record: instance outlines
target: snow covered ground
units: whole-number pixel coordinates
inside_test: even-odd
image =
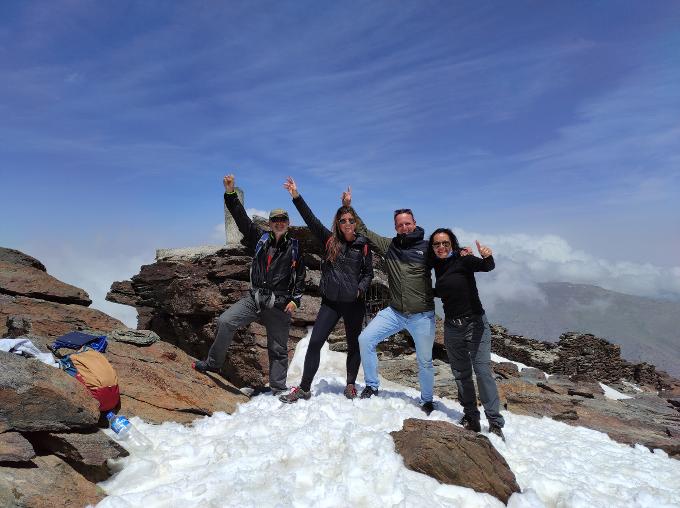
[[[450,399],[437,400],[439,409],[427,417],[417,406],[417,391],[384,381],[378,398],[350,401],[343,397],[345,355],[324,349],[311,400],[287,406],[271,395],[261,395],[240,406],[233,415],[221,413],[195,421],[191,426],[168,423],[152,426],[134,417],[133,422],[153,443],[153,449],[130,449],[131,455],[114,463],[118,473],[100,485],[109,495],[97,505],[102,508],[153,507],[399,507],[444,506],[489,507],[504,506],[498,499],[465,488],[443,485],[429,477],[406,469],[395,450],[389,432],[400,429],[406,417],[427,418],[455,422],[462,416],[460,404]],[[613,441],[601,432],[574,427],[546,418],[540,419],[504,413],[506,442],[487,434],[512,469],[523,492],[510,497],[509,507],[680,507],[680,463],[659,450],[653,453],[641,446],[633,448]],[[299,383],[308,337],[299,343],[289,371],[289,386]]]

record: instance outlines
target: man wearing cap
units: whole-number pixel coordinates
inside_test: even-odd
[[[250,275],[251,287],[249,294],[228,308],[217,320],[218,328],[214,342],[209,351],[207,360],[194,362],[194,368],[203,374],[207,371],[218,372],[225,361],[227,351],[236,329],[258,320],[267,330],[270,387],[274,395],[286,390],[286,382],[288,363],[287,344],[292,313],[299,307],[304,286],[305,268],[297,240],[288,236],[289,216],[285,209],[275,209],[270,212],[269,219],[270,233],[253,224],[238,198],[234,188],[235,180],[234,175],[226,175],[223,180],[225,188],[225,203],[253,254],[253,258]]]

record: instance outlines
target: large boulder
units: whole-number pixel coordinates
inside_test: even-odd
[[[151,330],[158,334],[163,341],[177,346],[194,358],[205,359],[214,340],[216,329],[216,318],[230,306],[248,293],[250,286],[248,281],[251,258],[246,255],[246,248],[239,246],[230,246],[214,253],[196,257],[174,257],[141,267],[140,273],[128,281],[114,283],[107,297],[110,301],[135,306],[138,310],[138,327]],[[228,357],[223,368],[223,373],[229,381],[239,386],[262,386],[268,383],[268,360],[266,330],[257,322],[248,327],[237,331],[228,352]],[[299,339],[306,335],[308,326],[314,323],[320,304],[320,298],[304,294],[301,309],[295,312],[292,319],[288,352],[291,359]]]
[[[35,457],[35,452],[30,442],[19,433],[17,432],[7,432],[3,433],[0,433],[0,463],[5,462],[25,462]]]
[[[35,258],[17,250],[3,247],[0,247],[0,262],[3,262],[30,267],[46,272],[46,269],[42,262],[41,262]]]
[[[391,433],[397,451],[402,457],[407,468],[430,476],[443,483],[471,488],[478,492],[487,493],[506,503],[512,494],[520,491],[514,475],[502,455],[498,453],[486,436],[465,430],[448,422],[413,419],[406,419],[402,429]]]
[[[13,468],[0,464],[0,506],[11,508],[51,508],[65,506],[81,506],[94,505],[105,497],[104,491],[89,481],[60,458],[53,455],[36,456],[29,464],[30,467]]]
[[[128,456],[128,452],[120,445],[102,432],[95,429],[89,432],[81,433],[53,433],[43,432],[30,434],[29,438],[34,447],[43,454],[50,453],[60,458],[90,481],[97,482],[107,479],[110,475],[107,465],[107,460]]]
[[[59,369],[46,365],[35,359],[27,359],[12,353],[0,352],[0,432],[7,430],[30,431],[62,431],[76,429],[90,428],[98,422],[100,416],[98,403],[83,384]]]
[[[0,293],[23,296],[61,303],[82,305],[87,306],[92,303],[87,293],[81,289],[60,281],[42,270],[29,266],[7,262],[0,260]]]
[[[206,375],[196,372],[192,367],[193,359],[181,350],[165,342],[158,341],[145,348],[123,342],[111,341],[105,355],[118,374],[121,397],[121,413],[130,416],[137,416],[149,422],[160,423],[164,421],[175,421],[181,423],[187,423],[198,417],[220,411],[232,413],[240,402],[248,400],[233,384],[216,374]]]
[[[13,296],[0,294],[0,337],[9,333],[6,325],[7,318],[14,316],[26,316],[32,321],[32,332],[36,334],[54,338],[74,330],[89,329],[101,330],[106,332],[125,327],[124,323],[100,311],[79,305],[59,303],[21,296]]]

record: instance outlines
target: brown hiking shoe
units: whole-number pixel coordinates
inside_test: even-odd
[[[281,395],[279,398],[280,401],[285,403],[290,404],[294,403],[301,399],[308,400],[311,396],[311,391],[305,391],[298,387],[293,387],[289,393],[285,395]]]
[[[354,384],[348,384],[344,390],[344,396],[349,399],[353,399],[357,397],[357,391]]]

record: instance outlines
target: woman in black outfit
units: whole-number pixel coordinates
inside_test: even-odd
[[[314,325],[305,358],[302,380],[299,387],[295,387],[287,394],[280,397],[281,402],[292,403],[311,397],[311,384],[319,366],[321,349],[333,329],[342,316],[344,322],[348,349],[346,366],[347,370],[347,384],[343,394],[348,398],[352,399],[356,397],[355,383],[361,361],[358,340],[365,312],[364,295],[368,288],[373,277],[372,256],[365,237],[357,235],[355,231],[356,214],[351,207],[344,206],[338,209],[333,222],[332,231],[328,230],[316,217],[299,194],[294,180],[289,177],[284,185],[291,195],[297,209],[311,231],[324,246],[325,254],[321,269],[320,292],[322,296],[322,303]]]
[[[442,299],[445,315],[445,344],[451,368],[456,380],[459,400],[464,410],[464,416],[460,422],[466,429],[481,432],[480,418],[472,375],[473,369],[476,377],[479,394],[489,425],[489,431],[504,439],[502,431],[504,420],[499,411],[500,405],[496,384],[490,365],[491,341],[491,331],[483,308],[479,298],[474,272],[490,272],[495,266],[491,249],[476,242],[481,258],[471,255],[462,255],[458,240],[451,230],[446,228],[439,228],[430,235],[428,254],[436,274],[435,294]]]

